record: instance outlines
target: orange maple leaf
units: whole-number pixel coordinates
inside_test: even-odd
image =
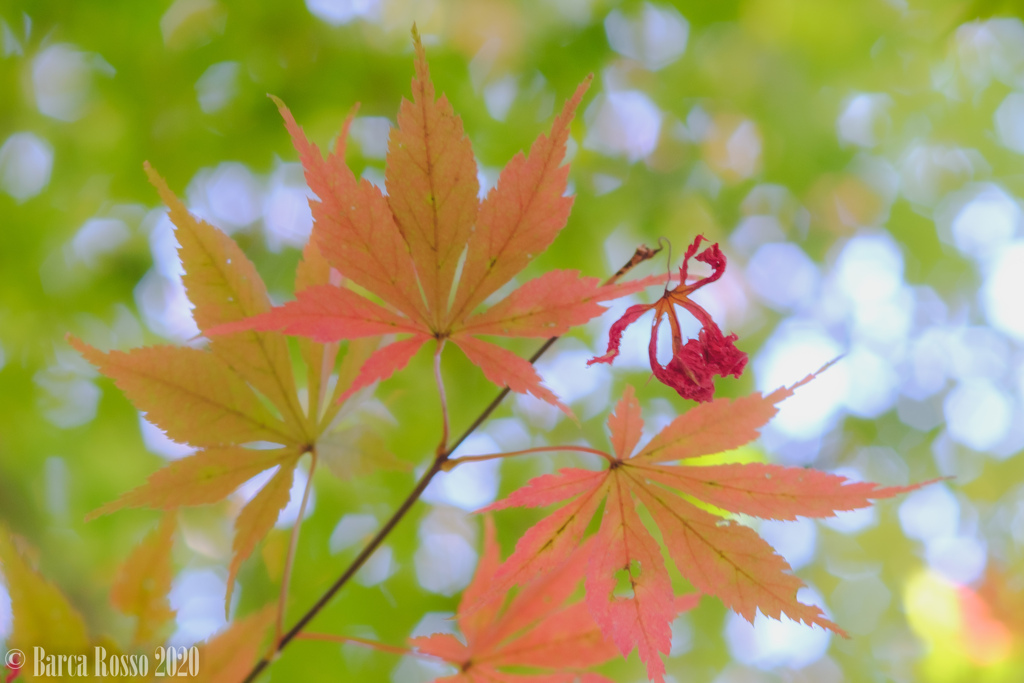
[[[465,643],[452,634],[435,634],[410,640],[422,653],[435,656],[458,667],[459,673],[437,680],[443,683],[610,683],[602,676],[581,671],[612,659],[617,654],[614,645],[604,637],[583,602],[567,602],[578,586],[586,559],[586,545],[557,570],[538,577],[524,586],[504,610],[506,594],[494,595],[489,588],[500,563],[499,551],[491,518],[486,517],[484,548],[473,580],[463,593],[457,618]],[[528,674],[511,674],[503,670],[507,667],[542,669],[544,673]]]
[[[766,396],[755,394],[735,400],[719,399],[698,406],[677,418],[635,455],[643,424],[639,404],[630,386],[608,420],[613,449],[608,470],[594,471],[572,468],[538,477],[485,511],[514,507],[540,507],[566,502],[526,532],[490,584],[495,596],[540,574],[555,570],[569,562],[602,502],[605,510],[589,556],[585,599],[597,623],[625,655],[637,647],[653,680],[662,681],[665,669],[659,654],[669,652],[671,637],[669,623],[674,616],[672,587],[660,546],[639,517],[638,501],[658,526],[668,552],[681,574],[703,593],[719,597],[725,605],[752,622],[757,610],[772,618],[788,617],[846,635],[816,607],[798,602],[795,595],[803,583],[753,529],[707,511],[686,500],[695,499],[729,512],[770,519],[831,516],[836,512],[870,506],[870,500],[894,496],[921,486],[881,487],[814,470],[756,463],[694,466],[660,464],[734,449],[756,438],[758,430],[777,412],[776,404],[813,376],[789,388],[782,388]],[[632,597],[615,596],[617,577],[624,574],[632,589]]]
[[[133,643],[137,645],[158,644],[160,634],[174,618],[176,612],[170,607],[167,595],[171,587],[173,571],[171,556],[175,523],[174,513],[165,513],[158,527],[149,533],[135,548],[119,569],[111,593],[111,602],[121,613],[138,618]]]
[[[598,303],[642,289],[647,281],[605,286],[575,271],[556,270],[531,280],[482,313],[473,312],[548,247],[565,224],[573,201],[566,193],[569,166],[563,164],[571,119],[591,79],[586,78],[554,121],[550,135],[540,135],[526,157],[519,152],[502,171],[496,187],[480,202],[476,162],[461,121],[444,95],[436,99],[424,51],[414,29],[416,59],[411,102],[403,99],[389,143],[386,176],[387,196],[365,179],[357,180],[343,159],[350,116],[344,125],[333,153],[324,158],[317,146],[309,142],[287,107],[275,98],[305,170],[307,182],[320,201],[311,201],[315,239],[327,260],[354,284],[380,299],[380,304],[350,289],[316,287],[297,293],[297,299],[260,316],[207,330],[212,334],[248,329],[279,330],[325,342],[391,333],[412,335],[375,352],[348,391],[353,391],[402,369],[429,339],[450,340],[495,384],[535,396],[568,411],[527,361],[477,335],[551,338],[604,312]],[[458,265],[465,251],[460,275]]]
[[[158,470],[142,485],[90,514],[88,519],[126,507],[147,507],[165,510],[220,501],[246,481],[266,470],[276,470],[272,477],[241,510],[236,521],[226,600],[229,605],[236,572],[277,520],[279,512],[288,503],[295,469],[302,455],[313,452],[334,471],[346,475],[362,474],[375,468],[399,468],[403,464],[378,450],[368,454],[358,443],[365,431],[359,428],[338,438],[344,407],[338,400],[380,341],[372,337],[351,342],[340,366],[332,397],[326,396],[339,346],[301,340],[300,348],[307,367],[308,406],[300,401],[286,338],[279,333],[248,330],[212,338],[208,349],[168,346],[156,346],[104,353],[72,337],[69,342],[116,384],[138,409],[173,440],[197,447],[200,451]],[[262,313],[272,309],[265,286],[251,262],[228,235],[191,215],[158,174],[146,165],[147,173],[170,210],[184,270],[183,281],[194,310],[192,315],[201,330]],[[311,242],[297,271],[296,289],[320,286],[333,289],[330,267]],[[275,445],[267,450],[246,446],[259,441]]]

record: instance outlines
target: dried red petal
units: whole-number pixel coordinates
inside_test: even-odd
[[[649,310],[653,309],[656,306],[652,304],[639,304],[628,308],[621,318],[614,323],[610,329],[608,346],[605,355],[588,360],[587,365],[591,365],[595,363],[612,363],[613,359],[618,356],[621,343],[621,338],[626,328]]]
[[[735,347],[736,334],[725,336],[707,312],[688,297],[690,293],[719,279],[725,271],[726,258],[716,243],[704,249],[700,254],[696,253],[704,237],[699,234],[687,249],[680,271],[680,283],[675,289],[666,291],[663,297],[655,304],[641,304],[630,307],[621,318],[612,325],[606,354],[588,361],[588,365],[599,362],[610,363],[618,355],[623,331],[651,308],[657,310],[649,344],[649,356],[653,373],[658,380],[677,391],[681,397],[701,402],[712,401],[714,394],[713,377],[730,375],[740,378],[748,359],[747,355]],[[673,356],[667,365],[661,365],[657,358],[657,335],[663,316],[670,316],[673,340]],[[700,322],[702,327],[696,339],[690,339],[684,345],[674,305],[682,306]],[[712,274],[687,286],[688,264],[691,257],[712,267]]]

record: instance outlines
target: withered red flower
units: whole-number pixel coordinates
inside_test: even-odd
[[[713,400],[715,376],[741,376],[748,359],[747,354],[735,348],[736,334],[725,336],[707,312],[688,297],[692,292],[719,279],[725,271],[726,259],[716,242],[694,257],[712,267],[712,274],[691,284],[686,284],[689,259],[695,255],[702,241],[707,241],[699,234],[687,250],[680,270],[679,285],[670,291],[667,286],[664,294],[656,303],[635,305],[627,309],[623,316],[611,326],[606,354],[588,361],[588,365],[595,363],[611,363],[618,354],[624,330],[648,311],[655,310],[649,347],[649,355],[653,373],[658,380],[677,391],[682,397],[700,402]],[[657,360],[657,343],[658,331],[663,317],[667,317],[672,331],[672,358],[665,367]],[[684,342],[675,307],[676,303],[690,312],[703,325],[697,338]]]

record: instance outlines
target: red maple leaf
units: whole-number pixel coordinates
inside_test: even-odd
[[[540,135],[526,157],[519,152],[502,171],[496,187],[480,202],[476,163],[461,121],[443,95],[436,100],[422,45],[414,31],[416,58],[411,101],[403,101],[389,143],[386,176],[387,196],[365,179],[358,181],[343,160],[349,117],[332,152],[325,160],[318,148],[308,141],[286,106],[277,102],[305,170],[307,182],[320,201],[310,201],[315,221],[314,239],[329,262],[364,293],[345,288],[314,287],[298,293],[296,300],[256,317],[207,330],[208,335],[248,329],[279,330],[325,342],[391,333],[410,335],[379,350],[366,362],[349,393],[386,377],[405,366],[427,340],[451,341],[495,384],[535,396],[569,411],[547,387],[530,363],[502,347],[480,339],[479,335],[546,338],[562,334],[604,312],[599,303],[641,289],[646,281],[606,287],[572,270],[554,270],[528,282],[480,314],[474,311],[548,247],[565,224],[573,201],[566,193],[568,168],[563,162],[572,117],[591,79],[581,84],[554,121],[550,135]],[[461,275],[456,271],[465,251]]]
[[[755,394],[735,400],[719,399],[698,406],[677,418],[635,455],[643,424],[638,402],[630,386],[608,420],[614,454],[604,454],[611,465],[602,472],[571,468],[539,477],[485,510],[565,504],[528,530],[491,582],[491,596],[566,564],[580,544],[593,517],[603,502],[603,518],[588,558],[585,600],[598,624],[625,655],[637,647],[652,679],[662,682],[665,669],[659,654],[670,651],[670,620],[674,618],[672,586],[660,546],[640,518],[637,503],[642,504],[659,529],[666,548],[681,574],[699,591],[719,597],[725,605],[752,622],[757,610],[772,618],[788,617],[846,635],[816,607],[798,602],[795,595],[803,583],[753,529],[702,509],[687,499],[695,499],[725,511],[769,519],[793,520],[796,516],[823,517],[871,505],[869,500],[894,496],[921,486],[881,487],[814,470],[757,463],[696,466],[662,464],[734,449],[756,438],[758,430],[777,412],[776,405],[814,375],[792,387],[780,389],[767,396]],[[628,580],[632,593],[628,598],[615,595],[620,576]]]
[[[746,354],[735,347],[736,334],[725,336],[704,309],[688,297],[692,292],[719,279],[726,269],[726,259],[716,242],[694,258],[711,266],[712,274],[691,284],[686,284],[689,259],[695,255],[704,236],[698,235],[686,251],[680,271],[679,285],[670,291],[666,285],[665,294],[654,304],[638,304],[627,309],[621,318],[611,326],[606,354],[588,361],[588,365],[595,363],[611,363],[618,354],[624,330],[648,311],[655,310],[649,346],[649,355],[652,371],[659,381],[676,390],[680,396],[700,402],[711,401],[714,395],[713,377],[730,375],[739,378],[748,360]],[[657,358],[657,343],[658,331],[663,317],[667,317],[671,326],[673,355],[667,366],[662,366]],[[674,305],[680,305],[692,314],[702,325],[697,339],[691,339],[684,344]]]
[[[439,683],[611,683],[602,676],[580,672],[616,657],[616,648],[603,635],[583,602],[567,602],[578,586],[586,561],[587,545],[555,571],[537,577],[522,588],[504,610],[506,594],[491,594],[491,583],[500,564],[499,552],[492,520],[486,517],[484,548],[473,580],[463,593],[457,618],[465,643],[452,634],[435,634],[411,639],[411,643],[423,653],[435,656],[459,667],[459,674],[439,679]],[[523,667],[547,671],[534,674],[512,674],[502,670],[507,667]]]

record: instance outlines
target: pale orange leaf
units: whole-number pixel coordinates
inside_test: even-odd
[[[157,644],[159,636],[174,618],[176,612],[171,609],[167,596],[171,588],[172,574],[171,552],[176,521],[173,513],[165,513],[158,527],[153,530],[136,546],[120,568],[111,590],[111,603],[122,613],[137,618],[133,642],[138,645]]]

